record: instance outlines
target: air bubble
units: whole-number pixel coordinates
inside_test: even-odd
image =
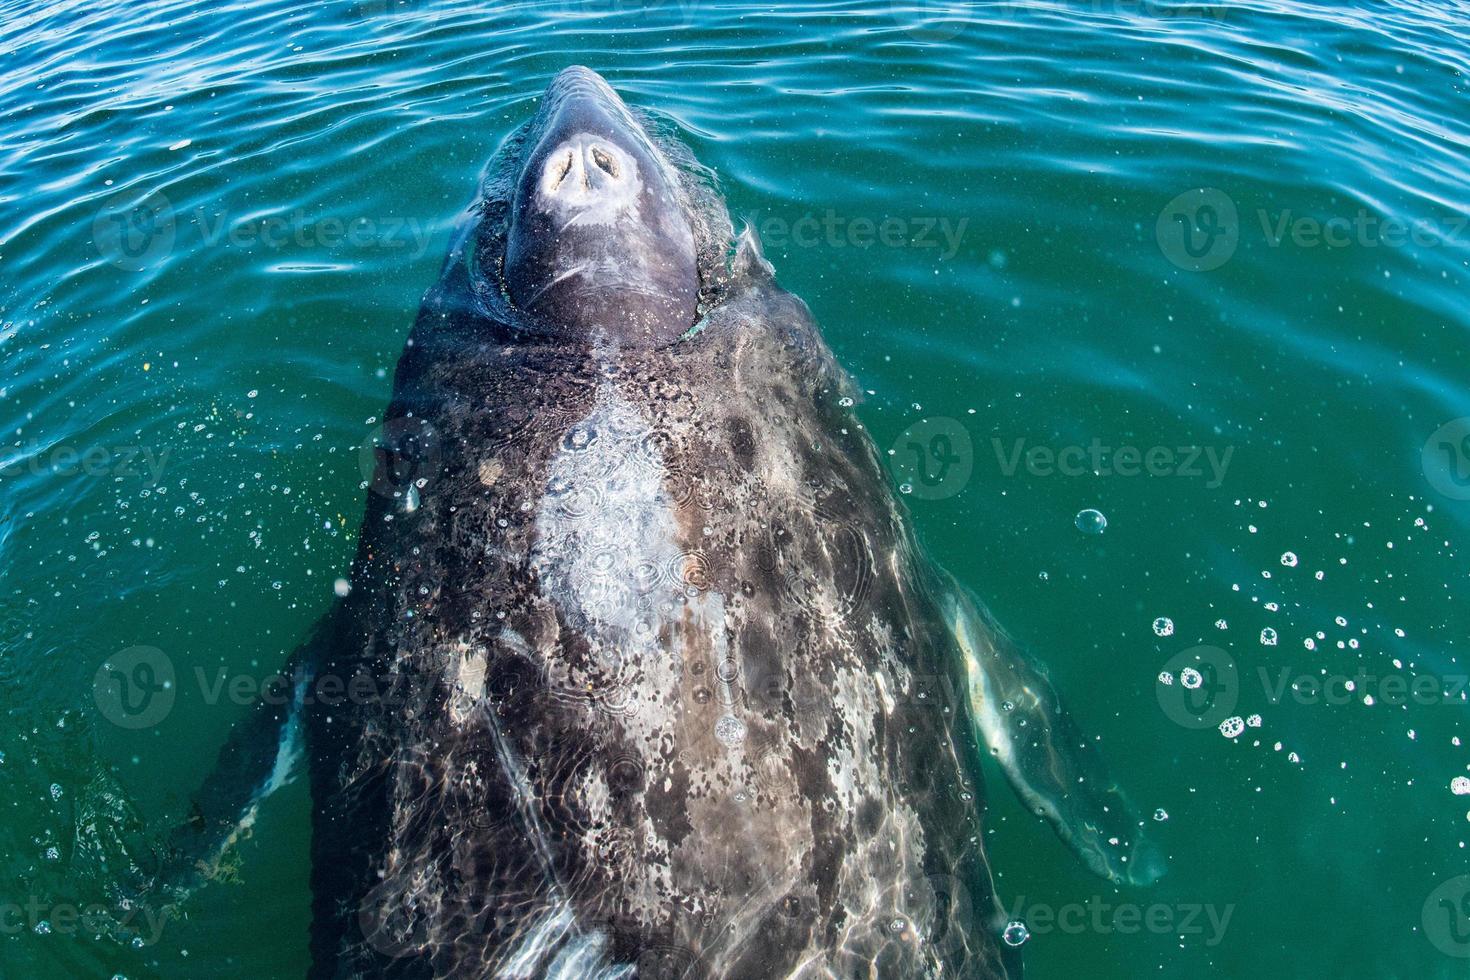
[[[1029,929],[1021,921],[1010,921],[1005,927],[1002,934],[1003,941],[1009,946],[1018,947],[1024,944],[1030,937]]]
[[[731,715],[724,715],[716,722],[715,731],[716,738],[725,745],[733,747],[742,742],[746,735],[746,726],[741,720]]]
[[[1108,524],[1107,519],[1099,510],[1089,508],[1081,511],[1075,516],[1075,526],[1084,533],[1093,535],[1102,534],[1106,529]]]

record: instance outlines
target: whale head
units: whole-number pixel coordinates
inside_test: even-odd
[[[505,230],[502,286],[522,328],[540,335],[638,347],[658,346],[675,341],[694,325],[700,288],[695,233],[675,169],[645,128],[603,78],[590,69],[574,65],[554,77],[523,142],[510,190]]]

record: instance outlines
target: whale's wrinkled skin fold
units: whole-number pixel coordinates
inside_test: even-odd
[[[295,710],[266,705],[236,729],[174,850],[186,860],[166,888],[177,898],[201,882],[282,777],[291,734],[304,732],[313,798],[313,978],[673,978],[735,980],[774,978],[1002,978],[1019,976],[984,852],[980,734],[1016,789],[1101,874],[1127,884],[1151,880],[1162,868],[1137,835],[1138,820],[1063,710],[1043,671],[1009,646],[978,603],[924,558],[853,405],[855,392],[801,300],[779,287],[752,234],[735,237],[711,175],[586,68],[558,74],[535,117],[505,141],[422,307],[399,364],[348,593],[297,656]]]

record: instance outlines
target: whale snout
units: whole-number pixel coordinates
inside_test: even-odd
[[[699,281],[692,228],[673,168],[641,122],[599,74],[576,65],[558,73],[548,87],[526,144],[506,242],[505,285],[509,296],[536,332],[571,338],[603,337],[627,343],[663,343],[677,338],[693,324]]]
[[[598,95],[621,103],[621,99],[602,76],[591,68],[581,65],[571,65],[558,72],[548,87],[548,96],[560,93],[578,93]]]
[[[536,205],[569,221],[587,211],[595,223],[604,223],[636,205],[645,178],[661,176],[646,172],[657,167],[657,152],[622,100],[598,73],[580,65],[562,70],[549,85],[544,101],[548,115],[530,159],[530,177],[534,178]]]

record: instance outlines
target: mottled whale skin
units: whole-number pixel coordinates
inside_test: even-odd
[[[1018,976],[983,849],[980,735],[1029,803],[1053,821],[1098,872],[1136,881],[1137,821],[1059,707],[1040,670],[1013,652],[976,603],[925,558],[852,402],[854,393],[803,302],[779,286],[750,233],[736,236],[709,174],[586,68],[558,74],[534,119],[507,140],[423,304],[399,365],[348,594],[299,656],[302,698],[295,711],[264,707],[231,738],[180,851],[210,854],[266,792],[240,774],[279,784],[283,736],[304,732],[313,801],[313,978],[994,978]]]

